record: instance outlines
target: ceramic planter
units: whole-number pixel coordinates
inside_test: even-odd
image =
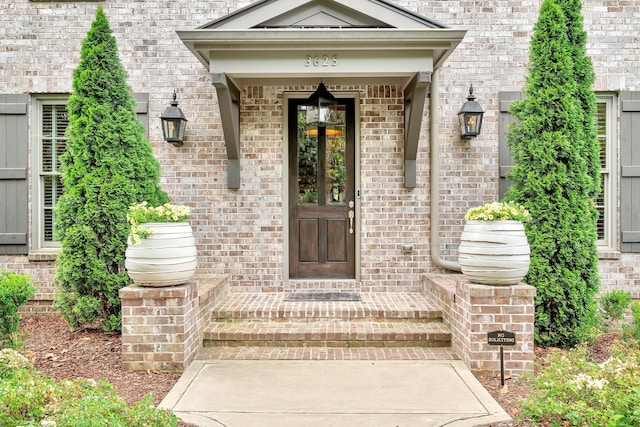
[[[467,221],[464,227],[459,248],[459,263],[463,273],[471,283],[494,285],[512,285],[521,281],[528,272],[530,261],[530,250],[523,224],[518,221]]]
[[[195,274],[197,263],[197,254],[195,242],[191,226],[187,221],[177,223],[146,223],[141,225],[147,228],[154,230],[153,234],[136,244],[129,240],[125,256],[125,265],[131,278],[135,284],[154,287],[171,286],[185,283],[191,280]]]

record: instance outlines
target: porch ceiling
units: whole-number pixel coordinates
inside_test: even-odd
[[[195,30],[177,31],[178,35],[183,42],[213,76],[213,83],[217,90],[229,163],[228,188],[240,188],[240,94],[242,87],[249,85],[316,85],[321,79],[327,84],[399,84],[405,92],[405,187],[415,187],[415,163],[426,90],[432,71],[438,68],[464,37],[466,31],[446,28],[436,23],[381,0],[263,0]]]

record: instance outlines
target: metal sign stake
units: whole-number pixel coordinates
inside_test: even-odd
[[[500,345],[500,360],[501,380],[501,386],[504,386],[505,382],[504,373],[504,362],[503,349],[503,345]]]
[[[505,382],[504,377],[504,353],[503,349],[504,345],[514,346],[516,344],[515,333],[510,332],[501,330],[499,331],[489,332],[487,335],[487,343],[490,345],[499,345],[500,349],[500,362],[501,382],[501,386],[504,386]]]

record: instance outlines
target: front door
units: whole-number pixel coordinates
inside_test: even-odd
[[[338,124],[334,127],[307,127],[305,100],[291,99],[288,106],[289,140],[289,220],[290,278],[337,279],[355,277],[355,229],[356,225],[355,192],[355,134],[354,99],[340,99],[338,109]]]

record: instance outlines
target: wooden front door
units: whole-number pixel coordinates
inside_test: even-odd
[[[355,205],[355,127],[353,99],[339,99],[338,126],[325,128],[307,127],[305,100],[291,99],[288,106],[289,140],[289,222],[290,278],[338,279],[355,277],[355,231],[358,224]]]

